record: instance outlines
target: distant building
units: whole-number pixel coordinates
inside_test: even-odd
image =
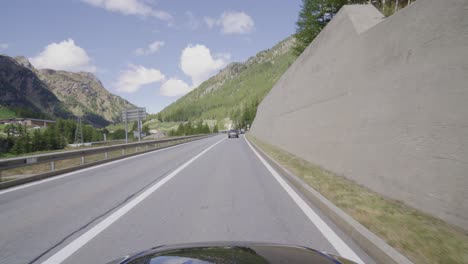
[[[44,127],[44,128],[52,124],[56,123],[55,121],[51,120],[40,119],[28,118],[9,118],[7,119],[2,119],[0,120],[0,124],[20,124],[25,125],[29,127]]]

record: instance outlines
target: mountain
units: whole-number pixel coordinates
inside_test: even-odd
[[[119,121],[123,109],[133,108],[137,107],[118,96],[112,94],[105,89],[102,84],[93,74],[85,72],[76,73],[63,71],[58,71],[46,69],[37,70],[37,75],[43,82],[47,84],[50,90],[64,103],[68,110],[72,112],[76,116],[86,114],[88,119],[92,118],[97,119],[93,122],[105,123],[108,122],[113,123]]]
[[[289,37],[271,48],[260,52],[243,63],[231,63],[216,75],[204,82],[198,87],[176,101],[164,109],[158,114],[160,119],[166,121],[189,121],[204,119],[204,120],[211,119],[222,120],[226,118],[231,119],[238,115],[243,109],[249,105],[260,102],[296,58],[291,49],[294,41],[293,37]]]
[[[110,123],[119,121],[121,110],[129,108],[135,108],[136,106],[118,96],[112,94],[106,90],[98,79],[92,73],[81,72],[77,73],[44,69],[39,70],[34,68],[28,60],[24,57],[17,57],[13,58],[6,56],[0,56],[0,86],[2,94],[0,98],[0,105],[11,109],[15,112],[20,112],[19,116],[32,117],[56,118],[58,117],[67,118],[81,116],[83,120],[96,126],[104,126]]]
[[[33,71],[32,66],[28,67],[12,58],[7,56],[0,56],[0,89],[1,93],[0,100],[0,105],[21,113],[20,115],[26,115],[30,117],[49,118],[61,117],[66,118],[72,116],[71,112],[67,110],[65,106],[54,94],[43,81],[39,79],[35,72]]]

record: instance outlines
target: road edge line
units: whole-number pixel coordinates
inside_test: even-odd
[[[407,264],[413,264],[410,260],[365,227],[343,211],[297,176],[277,162],[254,143],[250,141],[246,138],[246,141],[254,147],[267,162],[272,167],[279,171],[282,176],[288,180],[298,191],[318,208],[358,245],[371,257],[378,263]]]
[[[81,248],[120,218],[126,214],[136,206],[143,201],[162,186],[176,176],[180,172],[204,154],[226,139],[225,137],[210,146],[178,167],[162,179],[151,186],[147,189],[112,213],[90,229],[76,238],[44,261],[41,264],[54,264],[61,263]]]
[[[340,255],[357,263],[365,263],[330,227],[304,200],[272,166],[257,152],[247,139],[245,136],[244,138],[246,142],[257,157],[261,162],[288,194],[311,222],[314,224],[321,233],[330,243],[337,251]]]

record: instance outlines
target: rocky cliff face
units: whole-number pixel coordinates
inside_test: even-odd
[[[82,72],[77,73],[45,69],[41,70],[35,69],[25,57],[19,57],[13,58],[6,56],[0,56],[0,87],[1,91],[0,104],[15,109],[21,109],[36,116],[42,116],[51,118],[81,116],[86,121],[97,126],[103,126],[119,120],[121,111],[128,108],[133,108],[136,106],[118,96],[112,94],[105,89],[101,83],[93,74]]]
[[[22,61],[18,62],[12,58],[5,56],[0,56],[0,104],[13,109],[21,109],[25,112],[35,117],[51,118],[60,117],[66,118],[71,116],[71,114],[60,100],[49,90],[47,85],[38,78],[29,62]]]
[[[71,72],[44,69],[37,71],[38,76],[43,82],[47,84],[49,88],[65,105],[74,115],[79,116],[85,114],[93,114],[98,116],[108,122],[114,122],[119,121],[121,110],[129,108],[133,108],[136,106],[118,96],[112,94],[105,89],[102,84],[93,74],[84,72],[75,73]]]

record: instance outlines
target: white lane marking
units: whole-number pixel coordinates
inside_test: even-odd
[[[193,162],[225,139],[224,138],[212,145],[195,156],[177,168],[164,178],[153,185],[148,189],[126,204],[89,230],[47,259],[41,264],[54,264],[61,263],[87,243],[99,234],[141,202],[175,176],[181,171]]]
[[[120,162],[126,161],[132,159],[137,158],[148,155],[178,147],[195,142],[197,141],[191,141],[189,142],[183,143],[175,146],[167,147],[162,149],[156,150],[150,152],[144,153],[138,155],[125,158],[110,162],[94,166],[63,174],[59,176],[56,176],[37,181],[32,182],[21,185],[3,190],[0,190],[0,195],[8,193],[14,191],[34,186],[40,184],[59,179],[71,176],[75,174],[95,169],[114,164]]]
[[[340,255],[353,261],[357,263],[364,263],[360,257],[327,225],[320,216],[315,213],[307,204],[289,185],[259,154],[252,146],[246,138],[245,140],[254,153],[267,169],[295,202],[309,219],[318,229],[322,234],[331,244],[337,251]]]

